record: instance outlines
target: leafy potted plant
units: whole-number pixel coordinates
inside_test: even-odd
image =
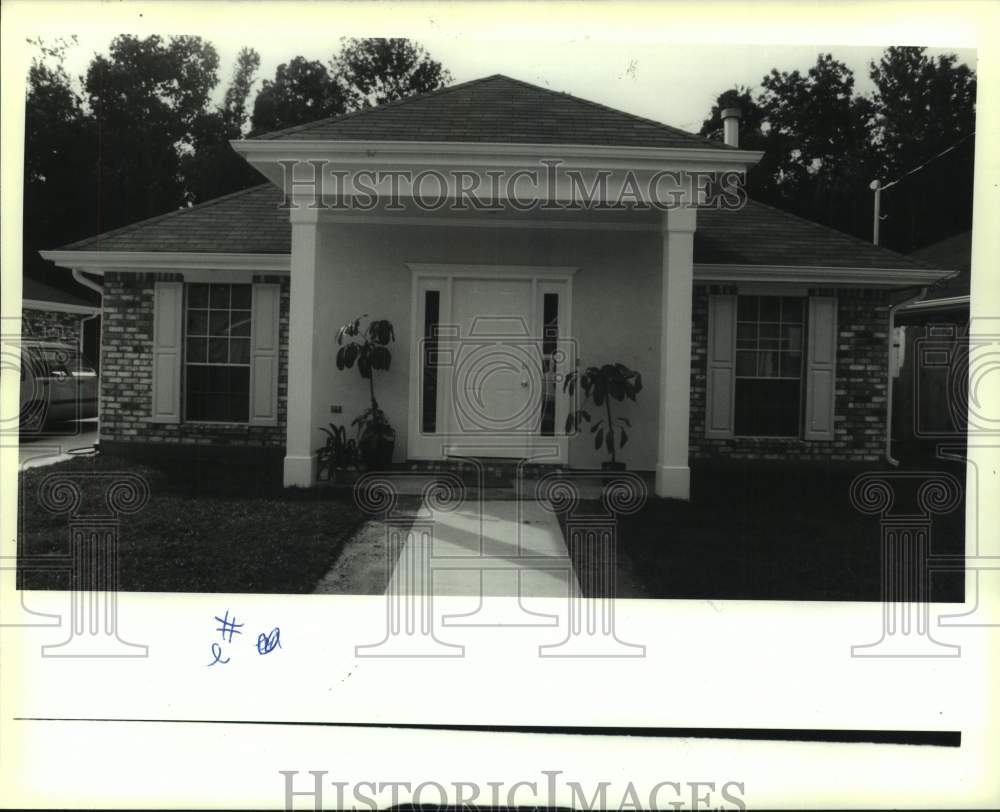
[[[346,437],[346,429],[342,426],[330,423],[328,428],[320,427],[326,436],[326,443],[317,451],[318,463],[318,477],[322,480],[334,481],[340,484],[350,481],[356,473],[359,456],[358,447],[355,439]]]
[[[351,422],[358,430],[357,446],[362,460],[372,469],[385,469],[391,464],[396,434],[384,412],[380,408],[375,395],[374,376],[375,371],[388,371],[391,363],[391,353],[389,346],[395,339],[393,324],[387,320],[369,320],[366,327],[362,328],[362,320],[368,316],[364,315],[340,327],[337,337],[338,349],[336,363],[338,370],[350,369],[356,365],[362,378],[368,380],[371,406]]]
[[[625,464],[616,460],[616,451],[624,447],[628,440],[627,428],[631,428],[631,422],[625,417],[613,417],[610,404],[612,400],[623,402],[626,398],[634,402],[642,387],[642,375],[619,362],[598,367],[592,366],[582,371],[575,369],[568,374],[563,383],[563,390],[573,397],[578,385],[584,397],[583,403],[591,399],[595,407],[605,407],[605,417],[592,424],[590,429],[594,437],[595,449],[600,449],[603,445],[611,455],[610,461],[602,462],[602,469],[614,471],[625,470]],[[592,418],[589,412],[581,406],[567,414],[566,432],[579,431],[583,422],[590,423]]]

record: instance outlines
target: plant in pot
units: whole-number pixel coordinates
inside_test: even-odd
[[[376,400],[374,379],[376,371],[388,371],[391,363],[391,353],[389,346],[395,339],[393,324],[387,320],[369,320],[363,328],[362,321],[368,317],[364,315],[340,327],[337,335],[338,351],[335,359],[338,370],[350,369],[356,366],[362,378],[368,381],[371,405],[351,422],[358,430],[357,447],[362,461],[369,467],[377,470],[388,468],[391,463],[396,437],[396,433]]]
[[[592,424],[590,430],[594,437],[595,450],[605,447],[611,458],[602,464],[602,469],[612,471],[625,470],[625,464],[617,460],[616,452],[625,446],[628,440],[627,429],[631,429],[631,422],[626,417],[613,417],[611,407],[611,400],[623,402],[627,399],[635,402],[636,396],[642,389],[642,375],[619,362],[598,367],[591,366],[582,371],[576,368],[565,377],[562,390],[574,398],[578,385],[583,397],[580,408],[571,410],[567,417],[565,429],[567,433],[580,430],[582,423],[591,423],[591,414],[583,407],[589,399],[598,408],[604,407],[605,416]]]
[[[317,450],[318,468],[318,479],[332,481],[342,484],[351,480],[356,472],[359,459],[359,454],[356,439],[346,437],[346,429],[342,426],[330,423],[328,427],[320,427],[326,436],[326,444]]]

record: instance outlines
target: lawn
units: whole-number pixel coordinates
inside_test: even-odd
[[[618,576],[617,589],[620,597],[666,598],[881,601],[881,535],[879,517],[863,515],[850,504],[849,487],[856,473],[832,467],[765,467],[757,465],[716,470],[696,469],[692,472],[692,502],[652,499],[635,515],[619,518]],[[949,514],[932,518],[931,554],[962,554],[964,547],[964,508],[960,505]],[[965,579],[958,574],[937,574],[931,579],[932,598],[937,601],[962,602]],[[576,568],[600,566],[600,562],[585,562],[570,544]],[[915,509],[900,495],[894,508],[901,511]],[[598,504],[580,505],[582,511],[599,512]],[[963,481],[962,469],[944,467]]]
[[[287,491],[280,486],[280,472],[262,466],[209,463],[182,466],[176,463],[150,466],[99,455],[23,472],[20,476],[19,555],[30,559],[69,554],[67,515],[53,515],[38,503],[38,486],[45,477],[56,472],[67,473],[82,484],[84,498],[80,513],[100,511],[107,479],[95,478],[94,473],[126,471],[142,475],[150,484],[151,498],[137,514],[122,516],[119,535],[119,589],[127,591],[309,593],[334,564],[346,540],[366,517],[354,506],[350,495],[325,490]],[[68,589],[69,574],[21,568],[21,587],[39,589]]]

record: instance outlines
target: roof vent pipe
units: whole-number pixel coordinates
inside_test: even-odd
[[[739,148],[739,125],[741,117],[741,110],[737,107],[731,107],[722,110],[720,115],[723,123],[723,127],[724,143],[728,146]]]

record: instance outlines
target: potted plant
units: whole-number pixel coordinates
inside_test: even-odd
[[[590,399],[598,409],[603,406],[605,410],[605,417],[592,424],[590,429],[594,437],[595,449],[606,448],[612,458],[602,464],[602,469],[612,471],[625,470],[625,464],[616,460],[616,451],[624,447],[628,440],[627,428],[631,428],[631,422],[625,417],[613,417],[610,404],[612,400],[623,402],[626,398],[634,402],[642,387],[642,375],[619,362],[598,367],[592,365],[582,372],[578,369],[571,371],[563,381],[563,390],[573,397],[578,385],[583,395],[583,403]],[[567,433],[580,430],[581,424],[591,422],[591,414],[581,406],[568,414],[565,428]]]
[[[352,471],[356,473],[357,466],[359,459],[358,447],[354,438],[348,438],[344,427],[330,423],[328,428],[321,426],[321,430],[326,434],[326,443],[317,451],[318,465],[318,479],[324,479],[342,484],[352,479]]]
[[[391,353],[389,346],[395,339],[393,324],[387,320],[369,320],[366,327],[362,328],[362,320],[368,317],[364,315],[340,327],[337,337],[338,349],[336,363],[338,370],[350,369],[356,365],[362,378],[368,381],[371,405],[351,423],[358,428],[357,448],[362,459],[369,468],[384,469],[391,465],[396,435],[386,415],[380,408],[375,395],[374,375],[375,371],[388,371],[391,363]]]

